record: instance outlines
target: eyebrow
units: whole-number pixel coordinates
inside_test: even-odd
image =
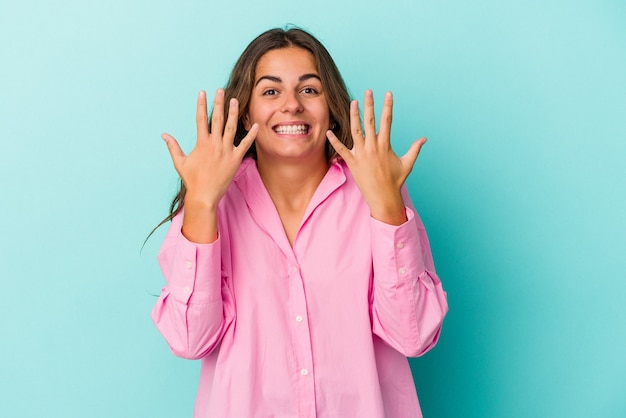
[[[263,79],[278,83],[282,83],[282,79],[278,77],[269,75],[265,75],[260,77],[259,78],[255,83],[255,88]],[[317,74],[313,73],[308,73],[300,76],[298,80],[301,82],[305,81],[312,78],[315,78],[321,81],[320,77]]]

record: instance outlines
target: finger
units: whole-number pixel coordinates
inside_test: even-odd
[[[236,152],[238,153],[242,160],[246,153],[253,143],[255,139],[258,132],[258,125],[259,124],[255,123],[244,137],[236,148]]]
[[[208,120],[207,109],[206,92],[200,91],[198,95],[196,116],[197,132],[197,139],[208,138]]]
[[[408,173],[412,170],[415,163],[423,145],[427,142],[427,138],[423,137],[413,143],[405,155],[401,159],[404,166],[408,168]]]
[[[221,137],[223,131],[224,123],[224,89],[218,89],[215,94],[214,99],[213,109],[211,121],[211,133]]]
[[[358,101],[354,100],[350,104],[350,122],[351,134],[355,145],[361,145],[364,139],[361,127],[360,118],[360,114],[358,105]]]
[[[229,109],[228,116],[224,130],[224,138],[232,144],[236,133],[238,120],[238,100],[234,98],[231,98],[229,104]]]
[[[366,90],[364,97],[364,119],[363,123],[365,132],[365,137],[367,141],[368,138],[375,139],[376,137],[376,125],[375,118],[374,105],[373,92],[370,90]]]
[[[332,130],[328,130],[326,133],[326,136],[331,145],[343,160],[347,162],[351,161],[352,155],[351,150],[346,147],[336,136]]]
[[[172,161],[174,165],[177,170],[181,161],[185,158],[185,155],[178,143],[171,135],[165,133],[161,136],[166,144],[171,157]]]
[[[385,94],[383,108],[381,114],[380,127],[379,134],[379,139],[383,140],[388,143],[390,136],[392,120],[393,97],[391,92],[386,92]]]

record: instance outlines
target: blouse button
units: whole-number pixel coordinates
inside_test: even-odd
[[[405,275],[407,271],[406,268],[403,267],[398,270],[399,274],[403,276]]]
[[[185,263],[185,267],[188,269],[191,269],[193,265],[193,263],[188,261],[188,262]]]
[[[303,317],[299,315],[298,316],[297,315],[295,319],[297,322],[301,322],[303,321]]]
[[[308,370],[306,368],[302,368],[300,372],[302,376],[304,376],[308,375]]]
[[[396,246],[399,250],[400,249],[404,248],[405,244],[402,242],[398,242]]]

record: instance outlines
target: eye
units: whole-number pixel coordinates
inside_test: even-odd
[[[301,90],[301,92],[304,94],[318,94],[318,90],[312,87],[306,87]]]
[[[278,93],[276,89],[270,88],[267,89],[263,91],[263,95],[270,96],[276,95]]]

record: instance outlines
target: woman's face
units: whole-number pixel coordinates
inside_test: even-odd
[[[313,55],[305,49],[293,47],[268,51],[258,62],[247,116],[244,121],[248,130],[254,122],[260,124],[256,140],[257,159],[261,161],[296,160],[325,158],[326,131],[331,128],[329,109]]]

